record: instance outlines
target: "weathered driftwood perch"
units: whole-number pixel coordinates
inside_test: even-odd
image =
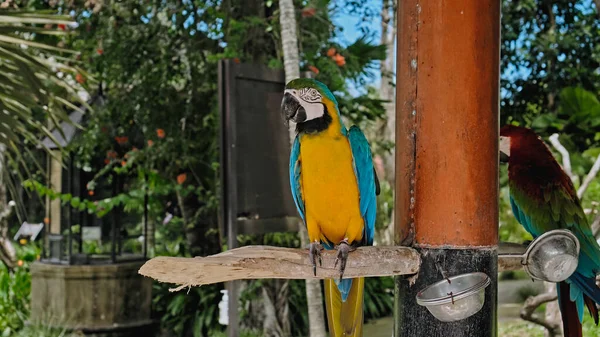
[[[314,279],[339,278],[339,271],[334,266],[337,251],[322,251],[322,267],[317,266],[317,277],[313,273],[313,268],[308,257],[308,250],[266,246],[246,246],[203,258],[157,257],[148,261],[140,268],[139,273],[165,283],[172,283],[182,285],[172,291],[180,290],[187,287],[244,279]],[[374,246],[376,247],[361,247],[349,254],[345,271],[344,278],[367,277],[375,277],[413,274],[418,271],[421,259],[419,253],[412,248],[395,246],[391,247]]]

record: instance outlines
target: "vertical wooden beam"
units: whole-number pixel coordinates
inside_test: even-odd
[[[413,244],[423,253],[423,262],[415,284],[411,286],[403,276],[396,279],[396,317],[395,336],[496,336],[496,315],[498,219],[498,133],[500,34],[500,0],[404,0],[398,4],[396,167],[396,244]],[[448,276],[466,272],[482,271],[492,278],[492,285],[487,289],[485,307],[477,314],[467,319],[452,323],[440,323],[424,308],[416,304],[415,295],[422,288],[442,278],[440,270]]]
[[[62,193],[62,175],[63,171],[62,160],[62,153],[58,150],[52,150],[53,155],[49,155],[50,165],[50,188],[58,193]],[[61,200],[58,198],[51,200],[47,198],[47,203],[49,204],[49,208],[47,207],[47,215],[50,219],[50,224],[49,233],[54,234],[61,234],[61,215],[62,211]]]
[[[219,78],[219,105],[223,111],[220,121],[221,125],[220,146],[222,164],[221,175],[222,186],[221,187],[224,192],[221,199],[221,213],[222,229],[226,231],[227,235],[227,248],[232,249],[238,247],[237,237],[238,233],[237,220],[237,201],[236,152],[235,114],[231,112],[230,100],[232,88],[235,78],[231,71],[231,60],[223,60],[218,64]],[[228,318],[227,335],[230,337],[235,337],[239,335],[240,328],[239,323],[239,302],[240,288],[241,282],[238,280],[227,282],[225,286],[228,296]],[[229,128],[222,127],[227,124]],[[223,82],[227,83],[226,87]]]

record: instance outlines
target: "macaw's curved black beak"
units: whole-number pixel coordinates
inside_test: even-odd
[[[294,96],[289,93],[285,93],[281,105],[281,112],[287,124],[290,120],[296,123],[300,123],[306,120],[306,112],[300,103]]]
[[[503,152],[501,150],[500,153],[500,163],[508,163],[509,160],[509,156]]]

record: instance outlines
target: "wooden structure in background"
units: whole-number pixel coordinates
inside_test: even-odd
[[[31,266],[32,285],[30,322],[67,331],[81,331],[90,336],[101,337],[154,336],[158,328],[158,322],[151,320],[152,280],[139,275],[137,271],[143,263],[141,260],[136,262],[100,265],[58,265],[35,262]]]
[[[221,234],[226,237],[228,249],[237,248],[237,234],[261,234],[275,232],[298,231],[299,218],[291,194],[288,169],[290,152],[288,131],[280,115],[280,109],[285,83],[283,71],[253,64],[242,64],[229,59],[219,61],[220,148],[221,189],[219,225]],[[239,281],[227,282],[229,315],[228,336],[239,336]]]
[[[146,260],[148,231],[147,222],[147,211],[148,199],[147,194],[144,200],[144,218],[132,221],[116,208],[103,219],[78,208],[70,203],[63,203],[59,197],[54,200],[46,199],[46,216],[49,220],[46,238],[48,242],[42,258],[31,265],[31,307],[30,322],[67,331],[79,330],[90,336],[103,337],[154,336],[157,322],[151,319],[152,281],[138,274],[138,270]],[[48,156],[47,167],[50,187],[56,192],[67,193],[82,199],[90,198],[86,186],[94,174],[77,167],[74,162],[73,153],[67,158],[56,144],[48,137],[42,141],[43,146],[53,152],[54,156]],[[52,132],[60,147],[66,147],[77,137],[78,131],[77,125],[85,124],[84,112],[76,110],[69,114],[70,122],[63,122]],[[125,179],[115,174],[110,185],[96,189],[95,200],[119,194]],[[126,240],[137,240],[141,239],[141,252],[125,247]],[[102,107],[105,99],[100,93],[88,103],[93,106]],[[111,246],[101,254],[93,247],[109,242]],[[143,221],[142,232],[135,230],[137,220]],[[100,156],[93,160],[104,160]]]

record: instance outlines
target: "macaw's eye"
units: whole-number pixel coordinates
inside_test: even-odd
[[[316,89],[312,88],[304,88],[306,89],[302,89],[300,93],[300,97],[304,100],[308,102],[320,102],[321,100],[321,96],[319,92]]]

